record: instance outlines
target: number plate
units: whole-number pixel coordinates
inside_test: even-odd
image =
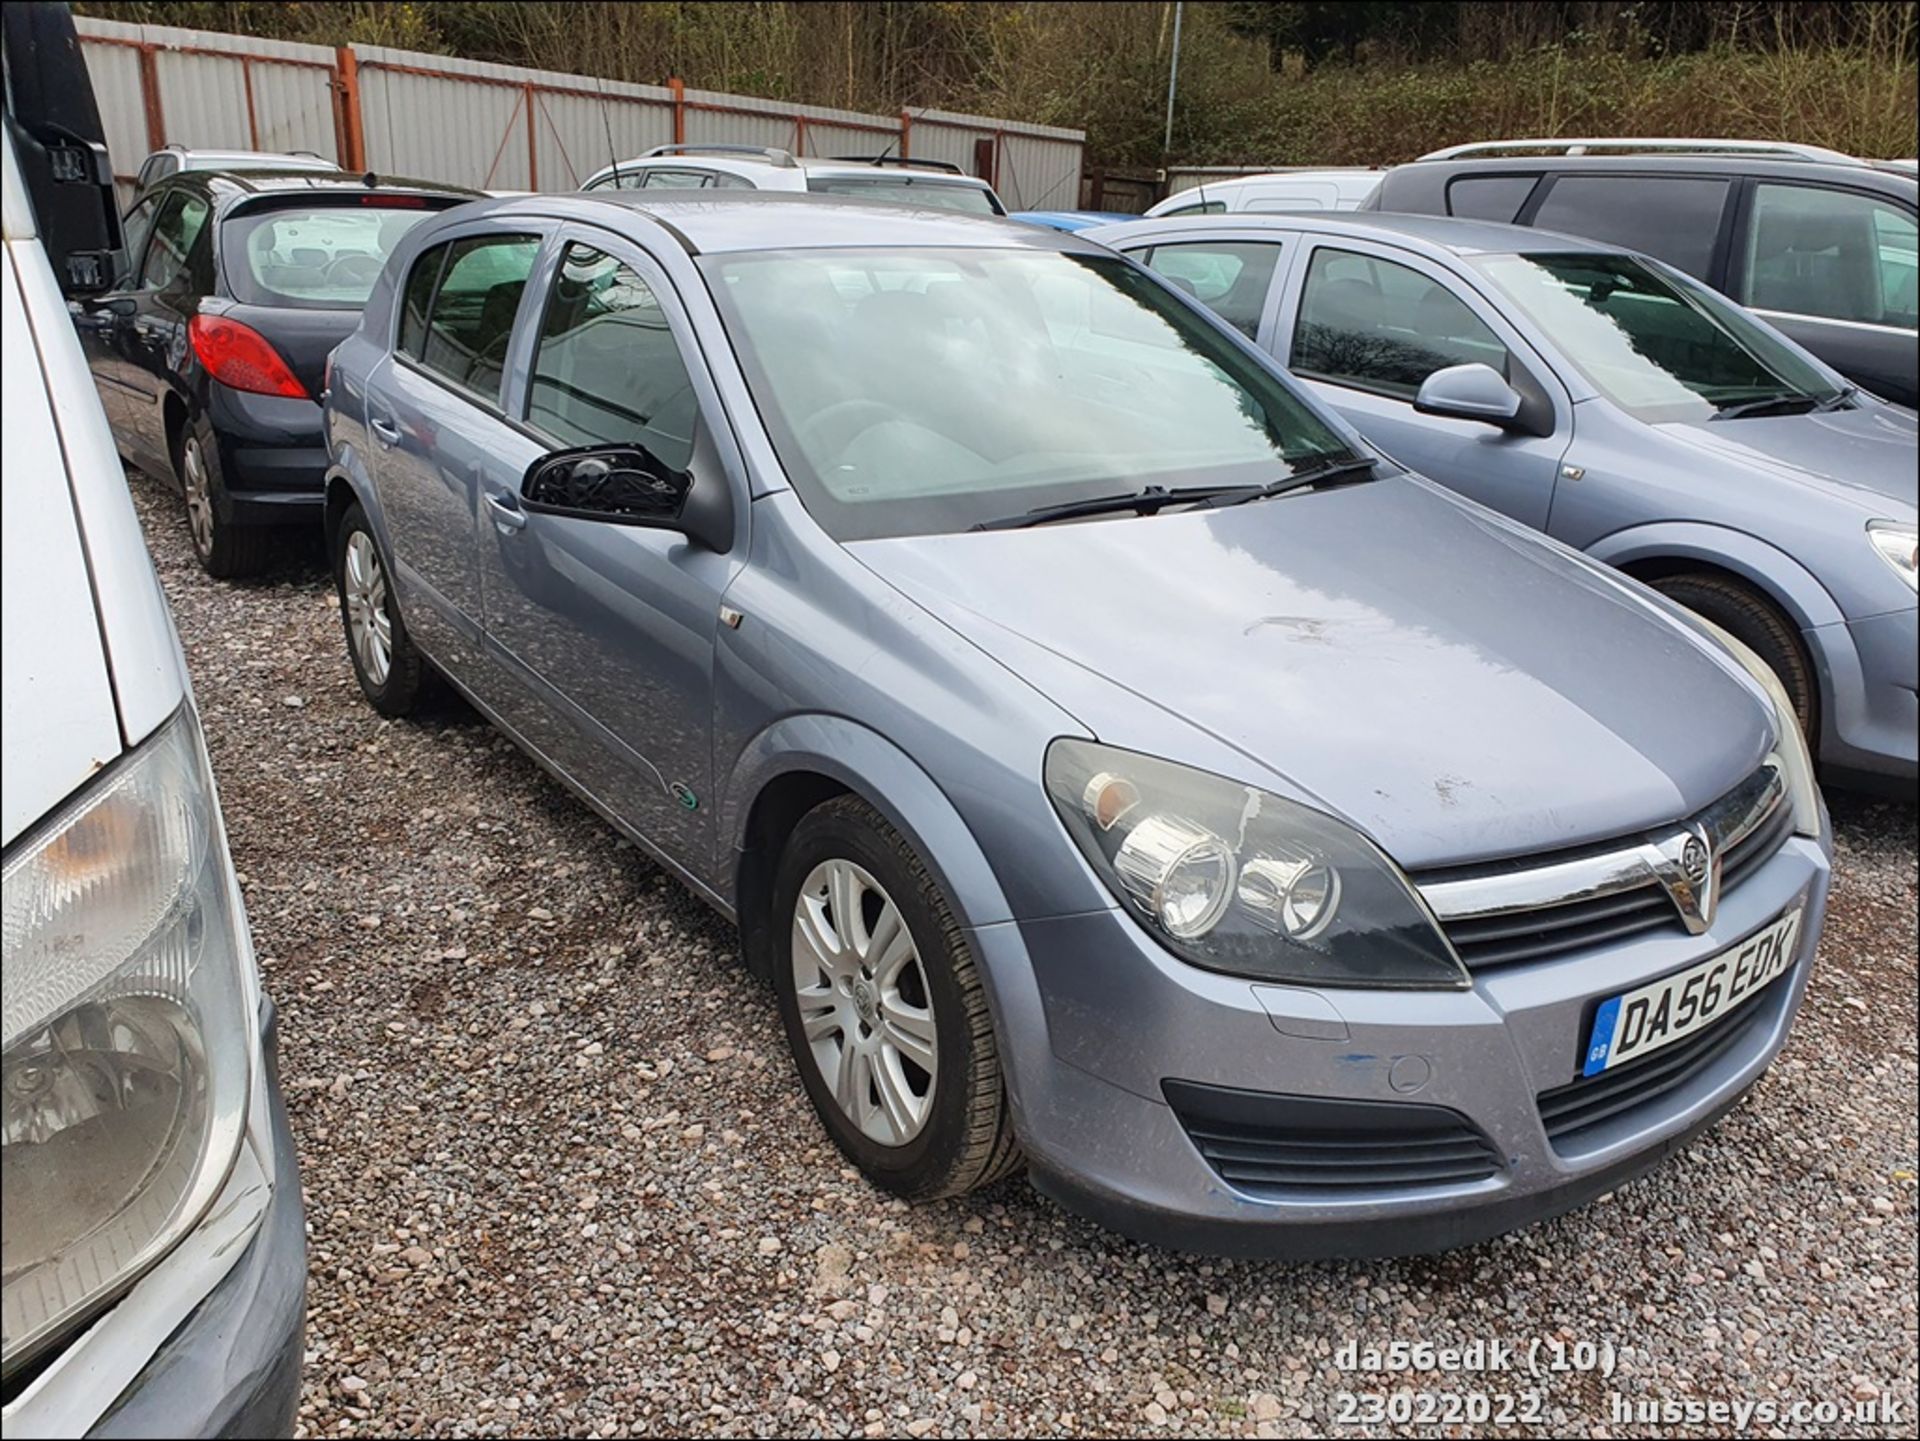
[[[1740,943],[1684,971],[1604,1001],[1597,1011],[1585,1056],[1582,1075],[1591,1076],[1647,1055],[1725,1017],[1790,967],[1804,910],[1797,906],[1769,926]]]

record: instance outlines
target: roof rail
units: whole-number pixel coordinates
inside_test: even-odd
[[[1855,157],[1824,147],[1794,143],[1730,139],[1588,137],[1584,138],[1539,138],[1469,143],[1447,147],[1419,156],[1420,161],[1483,158],[1533,151],[1574,156],[1599,153],[1655,152],[1696,154],[1711,153],[1770,156],[1818,162],[1857,165],[1863,163]]]
[[[929,159],[913,158],[887,154],[876,155],[836,156],[829,158],[838,162],[937,170],[954,174],[966,174],[960,166],[951,162]]]
[[[752,156],[786,168],[796,167],[796,161],[791,152],[784,149],[737,144],[674,143],[655,146],[642,153],[641,159],[667,155],[722,154]]]

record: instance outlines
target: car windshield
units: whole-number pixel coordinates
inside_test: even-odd
[[[437,209],[406,197],[364,197],[356,205],[282,208],[240,212],[226,221],[221,235],[225,275],[235,299],[247,304],[316,309],[357,309],[364,306],[391,250],[403,235]]]
[[[1153,278],[1117,258],[1023,249],[848,249],[719,255],[701,261],[787,474],[816,519],[841,540],[959,530],[1052,506],[1144,490],[1266,483],[1354,456],[1346,441],[1269,369]]]
[[[849,196],[985,215],[999,214],[989,191],[983,187],[888,173],[869,178],[861,175],[812,175],[807,179],[810,192]]]
[[[1700,420],[1742,411],[1761,412],[1771,403],[1827,404],[1838,396],[1836,386],[1807,357],[1772,335],[1730,303],[1700,287],[1671,278],[1630,257],[1598,254],[1512,254],[1482,257],[1475,264],[1547,334],[1600,392],[1634,416],[1650,422]]]

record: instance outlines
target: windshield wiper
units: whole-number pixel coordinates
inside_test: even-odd
[[[1151,515],[1168,506],[1216,501],[1224,496],[1252,496],[1265,488],[1260,486],[1204,486],[1172,488],[1150,485],[1136,492],[1085,499],[1040,507],[1024,513],[980,522],[969,528],[978,531],[1022,528],[1083,517],[1130,511],[1138,515]]]
[[[1851,408],[1855,398],[1860,393],[1858,385],[1849,384],[1844,386],[1827,399],[1819,403],[1816,408],[1821,414],[1845,408]]]
[[[1763,415],[1801,413],[1818,408],[1822,402],[1815,396],[1795,392],[1780,394],[1720,405],[1711,419],[1724,420]]]
[[[1297,489],[1344,484],[1373,477],[1376,459],[1362,457],[1351,457],[1306,470],[1292,472],[1270,483],[1216,499],[1213,504],[1230,505],[1277,496]]]

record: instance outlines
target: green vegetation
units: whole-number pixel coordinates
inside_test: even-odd
[[[716,3],[503,3],[215,0],[75,4],[81,14],[336,44],[354,40],[646,82],[677,75],[692,86],[879,112],[920,105],[998,114],[1087,130],[1092,164],[1387,164],[1453,141],[1530,134],[1688,134],[1800,140],[1876,157],[1916,154],[1918,11],[1908,3],[1610,3],[1600,0],[1565,3],[1188,3],[1172,156],[1161,156],[1173,7],[1169,2],[1025,3],[906,0]]]

